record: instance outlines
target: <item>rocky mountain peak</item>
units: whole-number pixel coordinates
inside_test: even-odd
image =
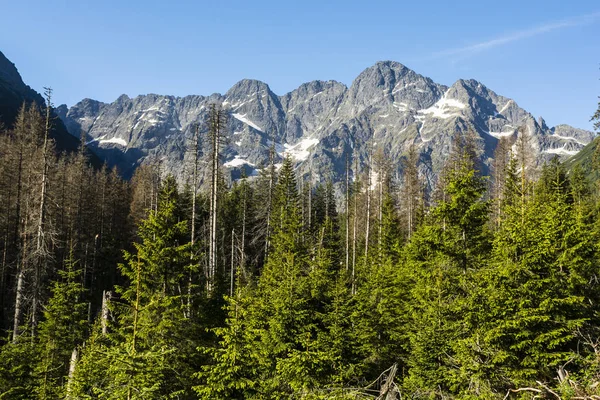
[[[226,93],[225,96],[227,98],[237,98],[243,96],[250,96],[260,94],[270,94],[271,90],[267,84],[261,81],[252,79],[244,79],[234,84]]]
[[[0,80],[2,80],[9,84],[16,86],[25,86],[25,85],[15,65],[0,51]]]
[[[257,80],[245,79],[237,83],[223,95],[177,97],[156,95],[139,96],[133,99],[122,95],[115,103],[105,104],[87,99],[60,114],[74,135],[81,129],[86,132],[91,145],[129,176],[137,164],[162,159],[162,169],[177,176],[181,182],[185,182],[185,155],[192,124],[200,122],[203,136],[208,131],[204,124],[210,103],[221,103],[228,114],[227,143],[223,150],[224,169],[230,172],[234,180],[243,168],[248,175],[256,175],[269,158],[269,148],[274,145],[276,150],[276,164],[289,155],[296,163],[298,174],[313,181],[329,179],[339,183],[344,179],[346,158],[355,160],[359,168],[352,174],[359,174],[366,167],[369,147],[382,148],[401,174],[402,170],[400,161],[412,146],[420,153],[420,172],[432,188],[452,146],[452,138],[458,133],[474,130],[480,137],[481,159],[484,167],[490,164],[499,139],[506,137],[514,141],[521,126],[531,138],[538,164],[556,155],[565,159],[591,140],[593,133],[565,126],[549,129],[543,121],[538,122],[513,100],[497,94],[476,80],[459,80],[449,87],[436,83],[395,61],[381,61],[363,71],[349,87],[335,81],[314,81],[303,84],[294,90],[281,96],[274,94],[266,83]]]

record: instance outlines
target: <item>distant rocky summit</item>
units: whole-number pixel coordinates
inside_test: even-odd
[[[183,183],[186,179],[186,150],[194,124],[199,123],[202,135],[207,133],[206,119],[210,103],[220,103],[228,112],[227,139],[222,153],[223,167],[237,177],[244,168],[248,175],[255,174],[268,163],[270,147],[274,144],[279,164],[287,153],[297,162],[297,170],[304,179],[344,181],[346,159],[357,161],[359,172],[365,167],[370,149],[382,148],[401,174],[401,160],[412,145],[418,151],[421,173],[432,187],[449,153],[455,133],[473,130],[479,137],[480,157],[486,173],[501,137],[516,138],[520,126],[530,138],[530,142],[538,165],[556,155],[563,159],[575,154],[594,138],[594,133],[564,125],[548,128],[542,118],[536,119],[513,100],[496,94],[478,81],[461,79],[449,87],[434,82],[397,62],[383,61],[363,71],[349,87],[335,81],[315,81],[304,84],[292,92],[279,96],[273,93],[267,84],[254,80],[241,80],[223,95],[177,97],[151,94],[133,98],[123,95],[110,105],[86,98],[72,107],[60,106],[57,111],[71,134],[78,137],[83,130],[92,149],[111,165],[116,165],[125,176],[130,176],[139,164],[160,160],[163,172],[173,174]]]

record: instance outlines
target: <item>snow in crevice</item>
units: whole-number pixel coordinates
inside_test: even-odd
[[[399,131],[398,134],[399,135],[406,131],[410,126],[406,126],[406,127]]]
[[[502,108],[496,115],[498,114],[502,114],[502,112],[503,112],[510,106],[513,101],[514,100],[508,100],[507,102]]]
[[[498,132],[488,131],[487,134],[496,138],[508,137],[513,135],[515,133],[514,131],[502,132]]]
[[[431,138],[426,138],[422,135],[420,134],[419,136],[422,142],[425,143],[429,142],[433,139],[430,137]]]
[[[155,106],[149,108],[140,110],[139,113],[145,113],[149,112],[154,111],[162,112],[159,107]]]
[[[430,114],[434,117],[446,119],[460,115],[460,111],[466,107],[467,105],[455,99],[447,98],[447,91],[441,99],[437,101],[434,105],[426,109],[419,110],[416,112],[423,114]]]
[[[264,132],[262,128],[247,118],[246,119],[246,114],[242,114],[232,113],[231,115],[236,119],[257,130],[261,132]]]
[[[248,165],[252,167],[256,166],[255,165],[237,155],[236,155],[233,160],[230,161],[223,164],[224,167],[235,168],[235,167],[239,167],[244,165]]]
[[[106,139],[99,139],[98,142],[100,144],[117,144],[121,146],[126,147],[128,142],[121,138],[112,137],[114,138]]]
[[[400,82],[398,83],[397,83],[391,93],[392,95],[406,89],[411,86],[415,86],[419,83],[418,82],[414,82],[408,83]]]
[[[549,136],[551,137],[555,137],[560,139],[565,140],[573,141],[584,146],[588,144],[583,142],[575,138],[567,136],[563,136],[558,134],[553,134]]]
[[[394,102],[393,105],[398,111],[402,112],[406,112],[410,110],[411,109],[407,103],[401,102]]]
[[[86,142],[86,145],[89,145],[90,144],[104,139],[107,135],[104,135],[98,138],[96,138]]]
[[[318,143],[320,139],[312,138],[306,138],[297,143],[293,145],[287,144],[273,143],[272,141],[268,141],[269,146],[274,145],[276,153],[281,157],[285,157],[289,156],[295,161],[303,161],[307,160],[310,154],[310,149]]]
[[[574,150],[566,150],[566,145],[560,148],[552,148],[544,150],[545,153],[563,155],[567,155],[571,156],[576,154],[580,151]]]
[[[292,159],[296,161],[304,161],[309,158],[310,153],[309,149],[316,145],[320,141],[315,138],[306,138],[294,145],[284,144],[285,152],[283,154],[291,156]]]

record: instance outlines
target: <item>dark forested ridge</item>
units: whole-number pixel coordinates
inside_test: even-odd
[[[45,107],[45,101],[41,95],[24,83],[15,65],[0,52],[0,126],[8,127],[12,127],[23,104],[29,105],[33,104],[41,109]],[[49,137],[55,141],[56,149],[60,151],[73,152],[79,148],[78,132],[75,137],[69,133],[63,123],[52,110],[53,119],[49,131]],[[100,167],[102,164],[98,157],[86,149],[86,154],[89,161],[94,165]]]
[[[382,149],[373,148],[365,175],[353,176],[353,160],[347,160],[345,198],[336,200],[331,183],[315,186],[297,179],[291,158],[277,168],[273,160],[257,178],[226,182],[219,155],[225,131],[224,115],[216,105],[211,110],[206,138],[196,134],[189,144],[188,184],[181,188],[171,176],[160,178],[160,166],[142,166],[128,183],[115,172],[90,167],[82,143],[78,152],[57,156],[49,131],[53,114],[35,105],[22,106],[12,127],[0,134],[0,329],[0,399],[96,398],[100,399],[387,398],[594,398],[600,394],[600,328],[599,187],[579,166],[568,170],[555,159],[540,170],[532,168],[527,135],[520,135],[514,144],[505,139],[498,148],[492,176],[480,176],[474,135],[455,135],[453,148],[434,191],[427,199],[414,150],[404,157],[403,176],[392,176],[395,161],[387,159]],[[210,188],[197,188],[199,163],[210,164]]]

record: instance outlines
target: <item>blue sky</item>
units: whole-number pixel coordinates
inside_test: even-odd
[[[505,0],[491,4],[487,1],[339,1],[335,0],[273,1],[111,1],[52,1],[4,0],[2,6],[3,21],[0,27],[0,50],[16,64],[26,83],[40,92],[43,86],[54,87],[55,103],[71,105],[86,97],[111,102],[123,93],[132,96],[149,93],[181,95],[223,93],[241,78],[254,78],[267,82],[275,93],[283,94],[310,80],[337,80],[349,85],[360,72],[380,60],[396,60],[439,83],[450,85],[461,77],[477,79],[499,94],[512,98],[536,116],[543,116],[550,126],[565,123],[591,130],[590,117],[596,109],[600,92],[600,4],[597,0],[571,1],[519,1]]]

